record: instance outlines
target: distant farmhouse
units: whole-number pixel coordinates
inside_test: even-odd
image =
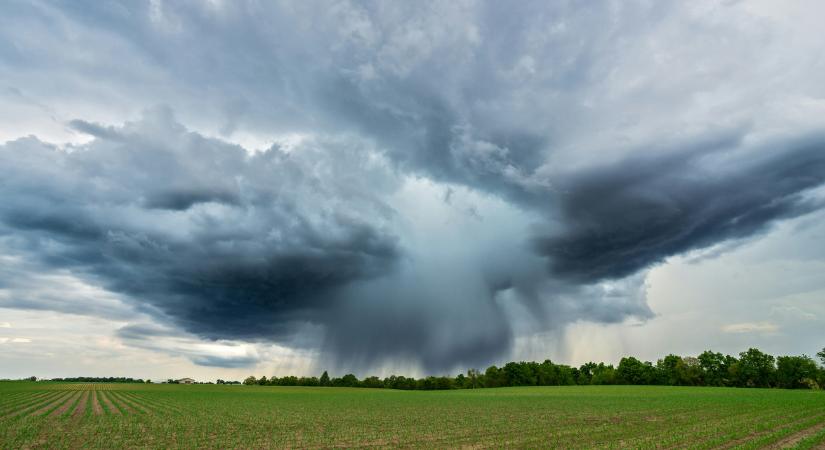
[[[176,381],[180,384],[194,384],[195,382],[195,380],[190,378],[182,378]]]

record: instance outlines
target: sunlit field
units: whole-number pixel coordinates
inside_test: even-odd
[[[443,391],[400,391],[383,389],[186,385],[92,384],[0,382],[0,435],[3,448],[130,448],[141,447],[166,448],[397,447],[449,447],[664,448],[773,447],[820,448],[825,447],[825,393],[812,391],[628,386],[531,387]]]

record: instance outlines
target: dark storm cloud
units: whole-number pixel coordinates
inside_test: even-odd
[[[382,182],[371,175],[360,155],[339,147],[334,155],[306,149],[299,155],[289,155],[275,148],[249,156],[242,148],[186,132],[165,109],[148,113],[143,120],[99,134],[92,143],[64,151],[32,139],[14,141],[0,148],[3,181],[0,185],[0,232],[7,236],[6,251],[22,254],[46,268],[65,268],[130,300],[143,312],[160,313],[189,332],[210,338],[279,339],[289,334],[292,324],[314,319],[313,310],[329,308],[342,286],[391,273],[400,255],[397,238],[385,227],[391,210],[369,194],[367,185]],[[358,170],[361,180],[350,179],[351,170]]]
[[[808,138],[770,143],[744,153],[734,147],[726,152],[713,144],[701,149],[692,148],[669,155],[637,157],[576,173],[557,187],[564,193],[559,196],[564,231],[534,240],[536,251],[550,258],[551,273],[582,283],[625,277],[673,255],[731,240],[745,238],[764,231],[774,221],[798,216],[822,207],[821,203],[806,197],[804,192],[825,182],[825,137],[819,135]]]
[[[323,351],[340,366],[355,370],[393,360],[411,361],[433,371],[486,363],[507,356],[518,338],[585,320],[608,323],[651,316],[640,271],[672,255],[758,234],[773,222],[810,211],[804,191],[823,182],[820,139],[759,141],[762,127],[795,136],[822,95],[815,49],[794,48],[795,39],[731,4],[705,9],[692,3],[626,2],[602,8],[573,3],[523,2],[267,2],[238,0],[230,2],[6,2],[0,5],[0,78],[11,85],[4,98],[23,106],[0,110],[0,119],[14,120],[20,111],[49,111],[50,121],[95,140],[61,150],[34,138],[17,139],[0,147],[0,255],[16,255],[27,264],[18,271],[0,272],[0,286],[10,286],[0,305],[69,311],[73,300],[33,289],[39,279],[15,274],[64,270],[115,295],[159,322],[206,338],[315,344],[299,336],[306,325],[321,325]],[[429,221],[454,220],[420,196],[397,211],[399,185],[422,178],[445,186],[443,202],[474,219],[460,234],[427,227]],[[309,137],[297,150],[275,147],[253,155],[225,141],[275,141],[285,134]],[[118,336],[136,346],[165,336],[135,325],[122,329]],[[192,132],[161,108],[121,127],[124,117],[157,104],[170,104]],[[217,355],[187,355],[200,364],[236,364]],[[115,314],[88,301],[76,310],[108,316]],[[694,142],[681,150],[662,144],[670,135]],[[467,190],[478,196],[470,203],[460,201]]]

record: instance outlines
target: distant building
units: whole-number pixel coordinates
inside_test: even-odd
[[[195,380],[190,378],[183,378],[178,380],[177,380],[179,384],[194,384],[195,382]]]

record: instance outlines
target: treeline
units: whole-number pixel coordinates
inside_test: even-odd
[[[212,381],[206,382],[194,381],[187,384],[207,384],[230,385],[241,385],[240,381],[227,380],[217,379],[217,381],[213,383]],[[169,379],[163,382],[165,384],[182,384],[180,380]]]
[[[135,379],[128,377],[69,377],[65,378],[51,378],[50,381],[61,382],[73,382],[96,383],[151,383],[151,380]],[[35,378],[33,376],[29,379]]]
[[[623,357],[617,366],[591,362],[576,367],[550,362],[510,362],[501,367],[491,366],[483,372],[473,369],[456,376],[431,376],[419,379],[393,375],[382,379],[374,376],[360,380],[353,374],[330,378],[326,370],[321,377],[248,377],[243,383],[247,385],[356,387],[419,390],[462,389],[519,386],[600,385],[651,385],[745,387],[799,389],[818,389],[825,386],[825,369],[808,356],[772,356],[752,347],[737,357],[707,350],[697,357],[683,357],[671,354],[654,363],[641,361],[633,357]],[[825,348],[817,354],[825,366]]]

